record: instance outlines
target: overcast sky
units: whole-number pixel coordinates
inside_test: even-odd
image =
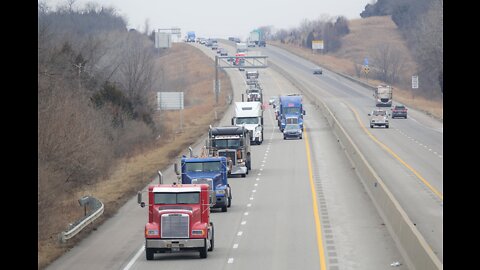
[[[86,2],[94,2],[102,6],[115,8],[122,17],[127,18],[128,28],[134,28],[140,31],[144,30],[146,21],[148,18],[150,30],[161,28],[180,27],[183,36],[189,31],[195,31],[198,36],[224,38],[231,36],[246,38],[249,32],[260,26],[273,26],[273,29],[288,29],[299,26],[304,19],[313,20],[326,17],[344,16],[348,19],[355,19],[360,18],[360,14],[368,3],[376,2],[373,0],[92,0],[76,0],[73,8],[84,8]],[[42,0],[54,9],[59,3],[64,4],[67,0]]]

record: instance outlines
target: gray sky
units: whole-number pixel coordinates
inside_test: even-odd
[[[150,30],[161,28],[180,27],[183,37],[189,31],[195,31],[198,36],[224,38],[231,36],[246,38],[249,32],[258,27],[270,25],[275,29],[288,29],[299,26],[304,19],[313,20],[326,17],[344,16],[348,19],[355,19],[360,18],[360,14],[366,5],[376,0],[235,0],[110,0],[77,0],[73,8],[85,8],[85,3],[93,2],[106,7],[114,7],[118,13],[127,19],[129,28],[135,28],[140,31],[144,30],[146,21],[148,18]],[[59,3],[64,4],[67,0],[44,0],[49,6],[55,8]]]

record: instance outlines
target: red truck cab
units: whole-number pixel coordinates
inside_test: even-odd
[[[175,184],[163,184],[153,185],[148,187],[148,222],[145,226],[145,243],[146,259],[150,260],[154,259],[154,253],[165,253],[178,252],[184,250],[196,250],[200,252],[200,258],[207,258],[207,251],[212,251],[214,246],[214,231],[213,222],[210,221],[210,200],[211,192],[207,184]],[[139,193],[138,201],[143,208],[146,204],[141,201],[141,194]]]

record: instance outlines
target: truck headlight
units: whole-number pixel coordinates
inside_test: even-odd
[[[145,234],[148,236],[157,236],[159,235],[159,231],[157,230],[152,230],[146,229]]]
[[[192,235],[204,235],[204,230],[192,230]]]
[[[224,189],[220,190],[215,190],[215,193],[219,195],[225,195],[225,193],[226,193]]]

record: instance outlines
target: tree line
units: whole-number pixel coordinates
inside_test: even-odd
[[[443,0],[379,0],[375,3],[366,5],[364,10],[359,14],[363,18],[374,16],[380,16],[391,15],[392,19],[405,38],[419,66],[418,74],[422,85],[422,89],[430,94],[443,93]]]
[[[53,205],[58,198],[69,195],[74,188],[93,183],[106,176],[117,158],[125,157],[137,149],[149,145],[162,133],[162,126],[154,121],[155,106],[152,102],[151,89],[160,83],[155,76],[156,72],[154,60],[157,55],[152,42],[146,35],[133,30],[128,30],[126,20],[117,13],[114,8],[107,8],[91,3],[82,8],[73,9],[73,0],[64,5],[53,9],[43,2],[38,2],[38,192],[39,230],[45,220],[39,212]]]

